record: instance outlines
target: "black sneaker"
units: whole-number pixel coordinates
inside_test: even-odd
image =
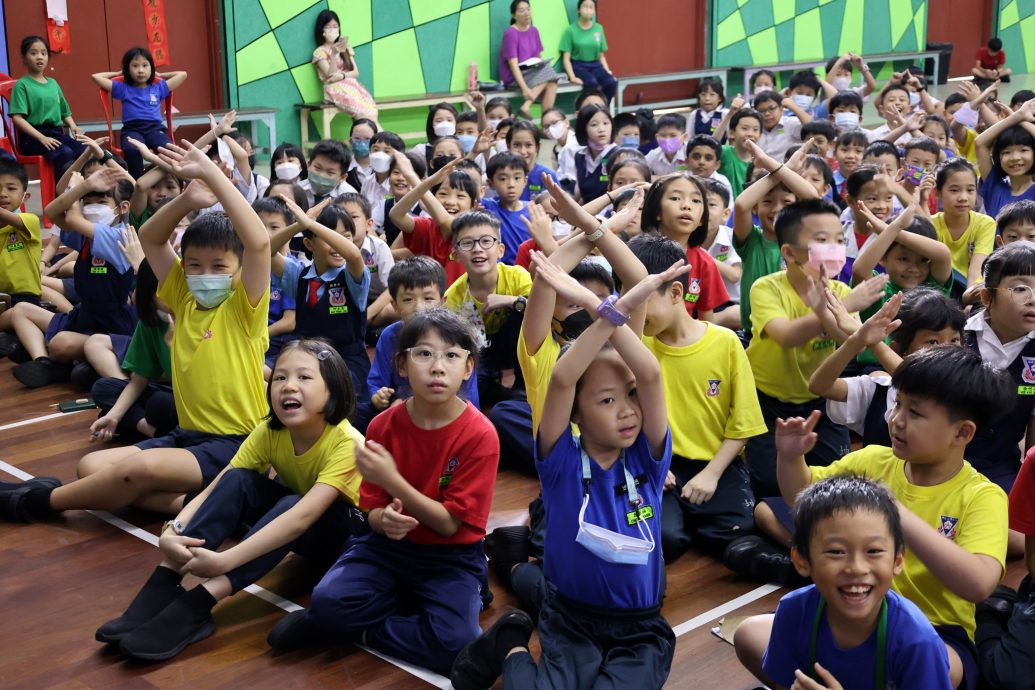
[[[179,574],[168,568],[157,567],[122,615],[100,626],[95,633],[95,639],[106,644],[116,644],[126,635],[156,616],[185,592],[180,583],[181,579]]]
[[[497,528],[485,538],[485,552],[491,567],[502,584],[509,587],[511,570],[516,564],[527,562],[531,553],[529,541],[530,537],[530,529],[526,526],[510,526]]]
[[[5,357],[16,348],[20,346],[20,342],[15,333],[11,332],[0,332],[0,357]]]
[[[80,388],[90,391],[94,383],[101,378],[94,368],[87,362],[78,362],[71,368],[70,378],[73,384]]]
[[[759,552],[752,561],[750,570],[753,577],[762,581],[775,582],[791,589],[796,589],[811,584],[811,579],[801,576],[795,568],[788,552],[781,551],[777,552]]]
[[[749,535],[735,539],[729,543],[722,557],[722,561],[727,568],[739,575],[745,577],[751,577],[750,565],[755,555],[765,546],[765,541],[760,535]]]
[[[503,661],[505,654],[501,656],[497,649],[497,640],[503,630],[514,627],[516,635],[527,645],[534,628],[533,622],[527,613],[519,609],[511,609],[495,622],[484,634],[461,650],[452,667],[450,677],[454,690],[486,690],[492,687],[501,674]]]
[[[267,643],[276,652],[286,652],[314,645],[322,640],[326,640],[326,636],[317,626],[307,619],[307,610],[304,609],[290,613],[275,625],[270,631],[267,637]]]
[[[0,490],[0,518],[13,521],[24,522],[31,522],[42,517],[34,515],[29,511],[25,498],[30,492],[42,488],[52,489],[61,486],[61,481],[55,477],[41,476],[29,480],[20,484],[6,483]]]
[[[189,645],[202,640],[213,634],[215,625],[211,610],[217,601],[200,585],[174,600],[157,615],[124,636],[119,643],[121,651],[132,658],[150,661],[164,661],[177,655]]]
[[[19,365],[12,370],[16,379],[28,388],[37,388],[68,381],[71,374],[72,364],[56,362],[47,357],[43,357]]]
[[[15,346],[8,351],[7,356],[10,361],[15,364],[22,364],[31,361],[32,357],[26,349],[19,342],[14,345]]]

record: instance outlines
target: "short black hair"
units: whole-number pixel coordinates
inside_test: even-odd
[[[306,157],[300,148],[295,144],[288,142],[283,142],[275,148],[271,156],[271,183],[276,182],[275,166],[277,161],[283,159],[290,157],[296,158],[299,162],[301,169],[299,179],[307,179],[308,175],[308,166]]]
[[[715,92],[720,97],[720,104],[725,103],[725,89],[721,80],[715,77],[705,77],[699,81],[697,88],[693,96],[699,100],[701,93],[707,90]]]
[[[835,185],[835,181],[833,176],[833,172],[826,159],[822,156],[814,154],[807,154],[802,163],[802,171],[809,169],[815,170],[823,176],[824,182],[833,189]]]
[[[521,170],[526,176],[529,172],[527,163],[523,157],[510,151],[505,151],[493,155],[488,161],[486,168],[486,177],[491,181],[497,172],[502,170],[513,169]]]
[[[479,196],[479,184],[466,172],[458,170],[453,170],[447,177],[445,182],[435,187],[431,190],[433,195],[437,193],[438,189],[443,185],[448,185],[449,188],[461,190],[468,194],[472,201],[472,204],[478,200]]]
[[[292,200],[301,208],[306,212],[309,208],[308,198],[303,188],[296,183],[277,180],[273,180],[264,192],[264,198],[277,198],[271,196],[271,190],[276,186],[287,186],[290,188]]]
[[[339,223],[343,224],[345,229],[351,235],[355,235],[355,225],[350,215],[341,207],[332,204],[325,207],[316,218],[316,222],[337,233]],[[312,230],[305,229],[303,232],[304,237],[311,238],[315,236]]]
[[[156,296],[159,282],[146,258],[141,261],[137,271],[134,295],[134,304],[137,315],[140,321],[147,326],[154,328],[160,328],[164,323],[159,315],[156,303]]]
[[[617,131],[627,126],[635,126],[638,130],[641,126],[641,118],[633,112],[622,112],[613,116],[613,133],[617,133]]]
[[[901,165],[901,156],[899,150],[893,143],[883,140],[879,140],[871,143],[866,146],[863,157],[874,156],[874,157],[891,154],[895,156],[897,162]]]
[[[634,156],[626,156],[622,158],[614,157],[608,161],[607,172],[609,179],[613,179],[616,173],[624,167],[631,167],[636,169],[643,177],[644,181],[650,182],[652,178],[652,173],[645,160]]]
[[[497,107],[501,107],[505,109],[509,116],[513,116],[514,113],[512,105],[509,98],[499,96],[488,99],[483,108],[486,112]]]
[[[466,111],[460,112],[457,116],[456,121],[458,125],[461,123],[478,123],[478,114],[474,111]]]
[[[612,116],[607,108],[594,104],[589,104],[579,109],[578,112],[575,127],[575,133],[577,142],[582,146],[586,146],[588,141],[587,132],[587,127],[591,119],[599,113],[603,113],[606,117],[608,121],[612,123],[612,132],[614,131]]]
[[[337,196],[332,200],[332,204],[343,208],[347,204],[354,204],[359,206],[365,218],[369,220],[372,216],[372,207],[368,198],[361,194],[353,192],[349,192]]]
[[[805,87],[813,89],[817,94],[822,89],[818,78],[814,71],[808,69],[796,72],[792,75],[789,84],[789,89],[793,89],[799,87]]]
[[[906,143],[903,149],[903,156],[914,150],[926,152],[936,156],[940,156],[942,151],[936,142],[931,138],[927,136],[917,136]]]
[[[731,191],[727,186],[718,180],[711,178],[699,178],[707,193],[719,196],[722,200],[722,205],[728,208],[731,198]]]
[[[126,85],[132,87],[134,83],[129,70],[131,61],[137,57],[144,57],[148,62],[151,68],[150,75],[146,83],[150,84],[154,82],[156,74],[154,58],[149,50],[143,47],[135,46],[126,51],[122,59],[121,68],[122,76]]]
[[[850,146],[856,146],[865,150],[869,143],[868,136],[862,131],[858,129],[854,129],[838,136],[835,145],[835,152],[838,147]]]
[[[836,108],[848,106],[855,106],[861,115],[863,108],[863,100],[859,93],[852,90],[843,90],[832,96],[828,104],[828,111],[833,114]]]
[[[6,157],[0,157],[0,175],[9,175],[14,177],[21,183],[23,191],[27,190],[29,182],[27,172],[24,166],[16,161],[14,158]]]
[[[406,152],[405,155],[410,162],[418,178],[424,179],[427,174],[427,167],[425,159],[419,155],[413,152]],[[395,170],[397,166],[396,158],[392,156],[389,163],[389,173]]]
[[[494,215],[485,211],[475,210],[470,210],[459,214],[454,218],[451,227],[451,242],[455,244],[457,240],[458,235],[465,230],[476,227],[487,226],[493,230],[498,239],[501,237],[501,224],[499,219]]]
[[[686,150],[687,156],[693,148],[702,147],[706,147],[712,150],[715,154],[717,159],[721,160],[722,150],[721,144],[713,137],[709,135],[699,134],[690,139],[687,145]]]
[[[402,326],[399,332],[395,357],[395,363],[397,372],[408,351],[427,333],[433,331],[448,345],[468,350],[473,364],[477,370],[478,346],[474,331],[470,324],[457,313],[442,307],[437,307],[433,309],[421,310]]]
[[[279,197],[261,197],[252,203],[252,208],[257,214],[264,213],[281,215],[287,224],[291,224],[294,220],[293,214]]]
[[[952,174],[963,172],[967,172],[974,176],[976,184],[977,180],[977,173],[972,164],[965,158],[961,157],[957,157],[947,161],[938,168],[935,185],[939,191],[943,188]]]
[[[399,135],[391,131],[384,130],[377,131],[371,139],[371,145],[378,143],[383,143],[400,152],[405,152],[405,143]]]
[[[574,104],[576,112],[580,110],[587,99],[594,97],[600,98],[606,102],[608,99],[601,89],[593,87],[584,87],[577,95]]]
[[[870,164],[864,164],[856,168],[847,178],[845,184],[846,193],[850,198],[858,200],[863,187],[873,181],[881,172],[878,167]]]
[[[437,261],[425,256],[415,256],[395,263],[388,276],[387,287],[389,294],[393,299],[397,298],[399,289],[415,289],[430,286],[436,287],[441,295],[445,295],[447,278],[444,268]]]
[[[1011,243],[997,249],[986,259],[982,270],[985,289],[993,290],[992,295],[993,301],[996,294],[993,289],[998,287],[1005,278],[1017,276],[1035,276],[1035,243],[1024,241]]]
[[[837,207],[831,202],[825,199],[814,198],[798,200],[782,209],[775,220],[775,230],[779,245],[789,244],[793,245],[797,243],[802,224],[805,218],[815,215],[831,214],[840,219],[840,213]]]
[[[896,556],[904,551],[905,543],[901,520],[895,498],[884,484],[862,476],[852,475],[835,475],[819,481],[803,489],[795,501],[793,519],[794,526],[793,547],[806,562],[810,561],[810,547],[817,524],[841,512],[857,516],[860,511],[869,511],[882,516],[893,539]]]
[[[938,345],[922,349],[905,357],[892,376],[892,385],[901,393],[926,398],[945,408],[953,421],[968,420],[974,422],[979,433],[990,427],[1006,413],[1014,408],[1016,400],[1016,388],[1006,373],[985,362],[975,350],[954,345]]]
[[[829,58],[825,66],[825,71],[828,75],[831,72],[836,63],[840,60],[840,55]],[[854,71],[853,70],[853,66],[850,60],[846,60],[842,63],[842,67],[846,69],[850,72]]]
[[[903,293],[902,303],[897,315],[902,324],[890,336],[891,342],[896,345],[897,352],[905,356],[917,332],[921,330],[939,331],[949,326],[962,334],[967,318],[956,302],[940,291],[932,288],[919,286]]]
[[[1035,99],[1035,91],[1028,89],[1023,89],[1016,92],[1011,98],[1010,103],[1010,107],[1015,109],[1019,105],[1029,100]]]
[[[188,225],[181,239],[181,256],[185,257],[188,249],[192,247],[205,248],[215,248],[229,251],[235,254],[240,262],[243,257],[244,247],[229,218],[224,212],[213,212],[200,215]]]
[[[905,92],[908,96],[909,91],[903,82],[899,81],[889,81],[885,86],[878,94],[876,104],[882,105],[885,97],[890,91],[900,91]]]
[[[814,119],[801,127],[801,138],[803,142],[809,138],[815,136],[823,136],[829,142],[833,142],[836,137],[836,128],[830,120]]]
[[[1002,49],[1002,42],[1000,38],[996,37],[989,38],[987,45],[988,49],[993,52],[997,52]]]
[[[584,258],[570,271],[569,275],[579,283],[584,284],[588,282],[595,281],[602,283],[609,291],[613,293],[615,289],[615,283],[611,274],[599,263],[588,258]]]
[[[350,137],[358,126],[365,125],[371,128],[376,136],[377,132],[378,134],[379,128],[376,122],[371,119],[362,117],[354,119],[350,127]]]
[[[38,35],[30,35],[22,38],[20,45],[20,55],[24,58],[34,43],[41,43],[45,48],[49,54],[51,51],[49,43],[45,38]]]
[[[339,165],[341,169],[341,175],[345,175],[352,161],[352,153],[340,142],[332,140],[322,140],[316,143],[310,153],[309,162],[313,161],[318,156],[322,156]]]
[[[759,105],[771,101],[781,105],[783,96],[774,90],[765,90],[754,95],[753,107],[757,109]]]
[[[657,232],[644,232],[630,240],[628,246],[634,255],[646,269],[649,274],[659,274],[670,268],[675,262],[687,259],[686,253],[678,243],[665,237]],[[684,273],[671,281],[680,284],[684,295],[688,289],[688,276]],[[672,282],[659,286],[658,292],[667,292]]]
[[[947,95],[944,101],[944,107],[947,109],[954,105],[968,102],[968,99],[963,94],[956,92]]]
[[[773,71],[766,69],[755,71],[752,75],[750,82],[751,89],[753,90],[757,79],[761,76],[768,76],[775,86],[777,82],[775,73]]]
[[[655,180],[646,193],[641,214],[641,228],[643,232],[661,231],[661,224],[660,217],[662,200],[669,185],[677,180],[682,179],[690,181],[698,190],[704,203],[701,220],[699,226],[691,232],[688,242],[688,246],[693,247],[700,246],[706,238],[709,224],[709,214],[707,206],[707,191],[700,178],[687,172],[678,172]]]
[[[273,372],[267,385],[267,400],[270,410],[267,420],[268,427],[275,430],[283,429],[283,424],[273,410],[271,394],[275,379],[277,362],[293,350],[301,350],[317,359],[321,377],[324,381],[329,393],[328,400],[322,412],[327,425],[336,426],[349,417],[355,408],[356,398],[349,369],[342,357],[329,342],[321,338],[304,338],[284,343],[273,365]]]
[[[685,116],[677,113],[669,113],[658,119],[656,129],[659,130],[664,127],[673,128],[681,132],[685,132],[687,129],[687,121]]]
[[[1022,200],[1005,205],[1000,211],[996,218],[997,228],[997,234],[1001,235],[1009,226],[1016,224],[1035,224],[1035,201],[1029,200]]]
[[[456,107],[450,103],[444,101],[429,107],[426,122],[426,136],[428,143],[434,143],[439,138],[435,135],[433,125],[434,117],[437,111],[442,110],[450,112],[455,119],[458,114]]]
[[[760,112],[754,108],[743,108],[732,115],[729,125],[729,130],[735,130],[742,119],[749,118],[756,119],[759,124],[760,130],[763,126],[763,118]]]
[[[992,162],[998,175],[1005,175],[1002,169],[1001,162],[1001,156],[1004,150],[1011,146],[1026,146],[1035,150],[1035,137],[1020,125],[1014,125],[1001,132],[993,144],[992,155]],[[1035,162],[1033,162],[1033,167],[1024,173],[1025,176],[1030,175],[1035,167]]]
[[[927,115],[924,123],[924,127],[931,123],[939,125],[942,129],[947,140],[951,138],[951,129],[947,120],[941,116],[935,115]]]

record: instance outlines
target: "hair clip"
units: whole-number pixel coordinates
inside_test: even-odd
[[[316,356],[318,360],[323,361],[327,359],[331,356],[331,350],[324,349],[318,352]]]

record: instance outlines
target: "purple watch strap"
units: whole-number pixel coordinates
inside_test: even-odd
[[[617,298],[613,294],[601,302],[597,309],[598,315],[616,326],[622,326],[628,322],[630,316],[621,312],[615,305]]]

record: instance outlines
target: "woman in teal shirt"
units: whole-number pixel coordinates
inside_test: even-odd
[[[603,27],[595,21],[596,13],[596,0],[581,0],[578,5],[579,19],[567,28],[562,36],[559,47],[564,67],[572,83],[584,85],[585,88],[598,88],[603,92],[608,103],[615,97],[617,82],[606,60],[607,43]]]

